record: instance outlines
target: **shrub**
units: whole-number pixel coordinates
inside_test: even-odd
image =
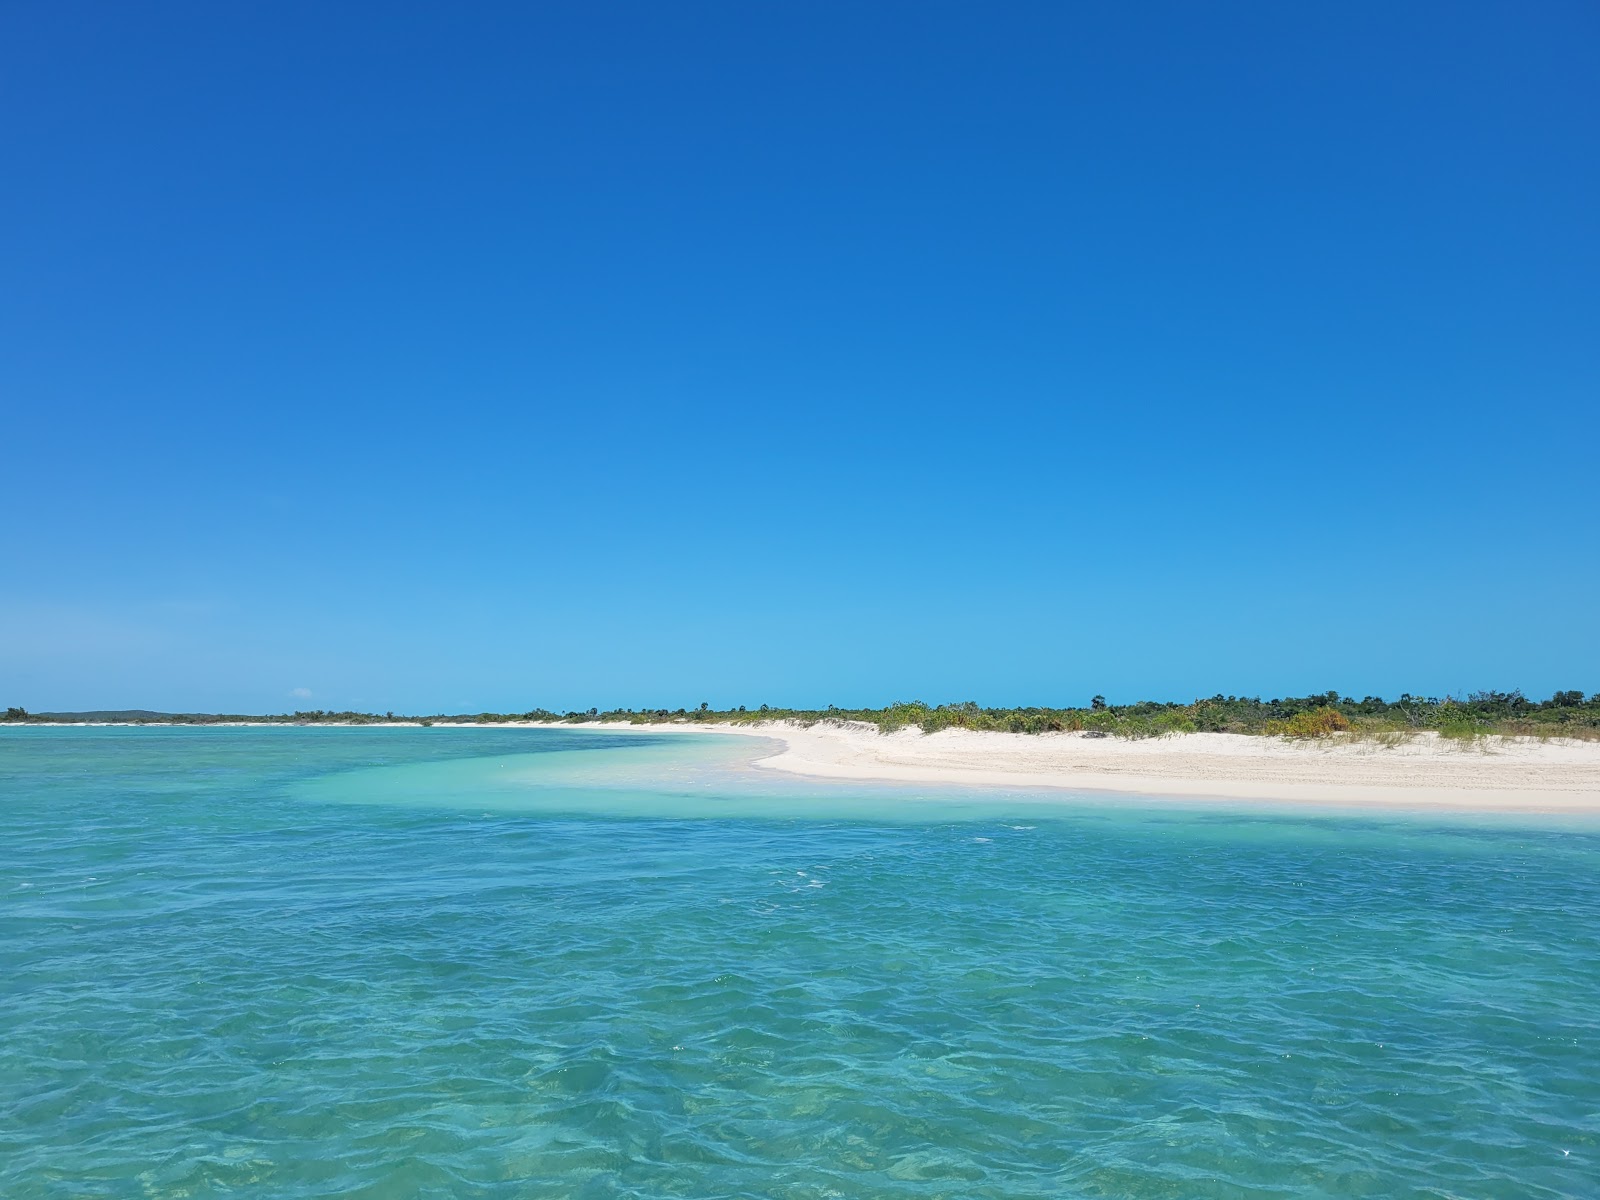
[[[1448,714],[1438,723],[1437,732],[1441,737],[1455,740],[1471,742],[1487,737],[1490,731],[1487,725],[1479,722],[1470,717],[1457,714]]]
[[[1350,722],[1340,711],[1328,705],[1297,713],[1285,720],[1267,721],[1265,730],[1266,734],[1294,738],[1319,738],[1350,730]]]

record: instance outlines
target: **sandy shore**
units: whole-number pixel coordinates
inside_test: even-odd
[[[463,723],[435,722],[436,730],[544,727],[624,733],[707,733],[755,737],[783,742],[782,751],[753,760],[756,767],[818,778],[938,783],[997,788],[1032,787],[1151,796],[1428,809],[1600,814],[1600,742],[1491,738],[1467,746],[1426,732],[1394,745],[1358,740],[1299,741],[1225,734],[1184,734],[1144,740],[1087,737],[1071,733],[1034,735],[948,730],[926,735],[912,729],[886,735],[866,724],[766,722],[748,725],[674,723]],[[414,726],[412,722],[378,722],[363,727]]]
[[[669,724],[623,727],[645,731],[729,733],[779,739],[786,745],[780,753],[755,761],[758,767],[823,778],[962,784],[981,787],[1038,787],[1179,797],[1240,799],[1394,807],[1600,813],[1600,742],[1492,738],[1467,748],[1429,732],[1391,747],[1368,741],[1299,741],[1225,734],[1189,734],[1133,741],[1068,734],[1029,735],[948,730],[926,735],[912,729],[885,735],[868,725],[766,723],[752,726]],[[582,727],[617,730],[618,725],[596,724]]]

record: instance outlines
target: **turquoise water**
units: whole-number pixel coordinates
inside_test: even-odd
[[[1600,1196],[1600,828],[1589,824],[1290,813],[813,783],[748,770],[748,741],[513,730],[0,729],[0,1196],[19,1197],[1027,1197]]]

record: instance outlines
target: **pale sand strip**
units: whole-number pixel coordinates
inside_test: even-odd
[[[885,735],[868,725],[826,723],[809,726],[773,722],[747,726],[675,723],[628,726],[596,723],[581,727],[617,731],[732,733],[778,739],[786,744],[781,753],[755,761],[759,767],[822,778],[958,784],[986,788],[1037,787],[1164,796],[1417,808],[1600,813],[1600,742],[1493,738],[1467,748],[1429,733],[1391,747],[1364,740],[1317,742],[1223,734],[1188,734],[1132,741],[1067,734],[1031,735],[951,730],[925,735],[913,729]]]

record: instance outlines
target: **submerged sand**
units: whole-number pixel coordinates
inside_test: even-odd
[[[928,735],[912,728],[887,735],[866,724],[770,722],[746,726],[677,723],[634,726],[596,723],[589,728],[746,734],[781,740],[784,750],[756,761],[756,766],[812,777],[958,784],[980,787],[1037,787],[1181,797],[1247,799],[1348,805],[1560,812],[1600,812],[1600,742],[1491,738],[1465,744],[1425,732],[1395,744],[1353,739],[1302,741],[1243,735],[1198,733],[1137,740],[1086,737],[1079,733],[1023,734],[946,730]]]

